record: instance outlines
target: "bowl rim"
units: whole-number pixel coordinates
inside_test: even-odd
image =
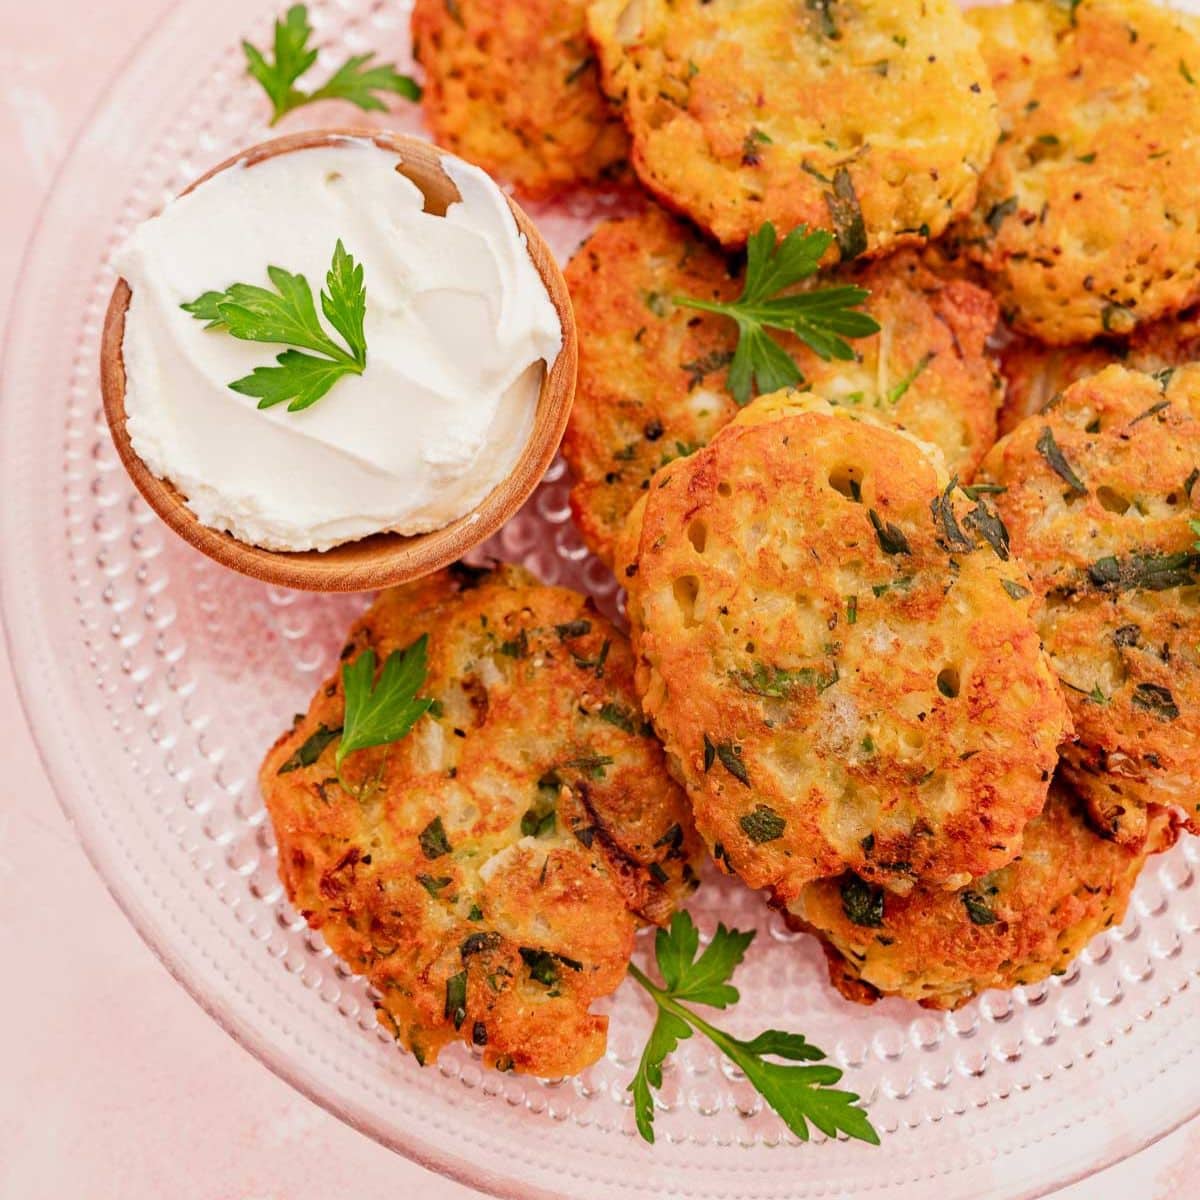
[[[575,390],[578,350],[573,310],[562,270],[534,223],[511,196],[502,191],[558,316],[562,332],[561,351],[543,377],[532,430],[513,471],[469,512],[440,529],[412,536],[381,532],[322,551],[276,551],[257,546],[201,523],[171,480],[156,477],[134,449],[127,430],[123,338],[132,289],[122,277],[116,281],[104,319],[100,345],[100,379],[104,415],[119,458],[139,493],[163,522],[196,549],[223,566],[264,582],[308,591],[337,592],[369,591],[418,579],[457,560],[498,531],[526,502],[555,458],[569,418]],[[331,146],[348,141],[365,141],[400,158],[395,168],[426,192],[428,179],[439,173],[453,195],[456,189],[444,170],[444,160],[461,161],[424,139],[383,129],[349,126],[302,131],[255,144],[222,160],[191,183],[179,194],[184,196],[225,169],[241,165],[250,167],[281,154]]]

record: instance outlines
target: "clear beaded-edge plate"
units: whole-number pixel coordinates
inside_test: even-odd
[[[738,1075],[700,1038],[682,1044],[667,1070],[653,1148],[636,1137],[626,1089],[652,1016],[638,991],[626,985],[604,1008],[612,1016],[607,1056],[578,1078],[551,1082],[487,1072],[464,1045],[423,1070],[377,1028],[366,984],[348,973],[288,905],[276,877],[273,837],[254,779],[260,755],[331,668],[345,628],[366,601],[288,592],[241,579],[199,556],[157,521],[123,475],[100,414],[97,337],[113,279],[108,256],[127,231],[215,161],[267,136],[263,96],[243,75],[238,38],[266,41],[275,6],[270,0],[185,0],[135,52],[63,167],[26,263],[5,356],[0,454],[0,587],[18,681],[47,769],[88,853],[125,912],[169,970],[234,1038],[301,1091],[375,1139],[452,1177],[504,1196],[814,1197],[841,1194],[953,1198],[1038,1196],[1133,1152],[1200,1111],[1200,842],[1189,840],[1147,867],[1124,925],[1095,940],[1066,976],[1037,987],[990,993],[955,1014],[935,1014],[895,1000],[864,1010],[832,992],[815,942],[790,933],[749,890],[709,877],[692,908],[706,931],[718,920],[761,931],[736,981],[744,997],[727,1021],[739,1033],[774,1025],[803,1031],[846,1070],[883,1137],[882,1148],[791,1136]],[[616,583],[585,551],[569,519],[561,461],[523,511],[485,549],[499,558],[522,561],[544,580],[582,587],[611,609]],[[377,49],[386,60],[409,61],[408,3],[323,0],[310,6],[326,69],[347,53]],[[584,207],[532,210],[558,252],[567,256],[605,206],[590,200]],[[339,106],[291,116],[286,130],[358,116]],[[418,110],[401,104],[379,123],[419,132]]]

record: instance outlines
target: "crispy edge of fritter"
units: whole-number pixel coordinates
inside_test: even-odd
[[[1173,847],[1180,831],[1172,815],[1162,808],[1152,812],[1147,840],[1136,848],[1112,842],[1090,826],[1084,802],[1061,780],[1054,785],[1044,813],[1029,824],[1022,856],[1005,867],[951,893],[920,887],[906,897],[860,891],[851,877],[814,883],[807,893],[818,909],[783,913],[790,927],[815,935],[823,946],[832,986],[848,1001],[869,1005],[886,995],[899,996],[933,1010],[956,1010],[987,989],[1032,985],[1065,972],[1094,936],[1123,921],[1138,876],[1148,858]],[[852,902],[860,916],[879,917],[879,927],[853,923],[847,911]],[[883,960],[873,971],[872,956]]]
[[[584,21],[585,0],[459,0],[454,6],[442,0],[415,0],[410,23],[414,53],[424,69],[423,113],[438,143],[513,184],[527,200],[550,200],[576,187],[603,184],[628,185],[629,144],[622,119],[603,94]]]

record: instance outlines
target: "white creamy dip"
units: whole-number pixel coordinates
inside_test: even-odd
[[[562,325],[503,195],[482,171],[448,156],[442,161],[463,198],[442,217],[424,213],[421,190],[396,171],[397,156],[369,142],[349,139],[334,146],[294,151],[221,172],[139,227],[116,257],[117,268],[132,290],[123,343],[128,429],[133,448],[155,475],[172,481],[202,523],[271,550],[325,549],[387,529],[408,534],[438,529],[469,512],[513,470],[532,430],[541,380],[562,347]],[[285,347],[238,340],[223,331],[209,330],[179,305],[237,282],[269,287],[268,264],[305,275],[317,304],[338,238],[364,269],[366,292],[366,371],[342,378],[310,408],[290,413],[285,403],[265,410],[227,385],[259,366],[270,366]]]

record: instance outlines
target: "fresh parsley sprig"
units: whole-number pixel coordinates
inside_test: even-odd
[[[870,296],[868,290],[852,285],[839,285],[784,295],[785,290],[814,275],[834,235],[802,225],[791,231],[777,246],[774,224],[766,221],[748,241],[744,289],[737,301],[720,302],[685,296],[673,297],[679,306],[725,315],[737,324],[740,338],[727,377],[727,387],[740,406],[750,401],[753,384],[761,395],[803,383],[803,375],[791,356],[765,331],[770,327],[792,333],[824,359],[851,360],[855,354],[845,338],[865,337],[880,331],[874,318],[856,309]]]
[[[428,636],[424,634],[404,650],[391,652],[376,679],[377,657],[373,649],[368,649],[343,666],[342,675],[345,703],[343,725],[335,756],[336,777],[347,792],[358,794],[343,778],[342,770],[346,757],[356,751],[398,742],[433,705],[433,700],[417,696],[426,679]]]
[[[654,1089],[662,1087],[664,1059],[696,1031],[705,1035],[739,1069],[796,1136],[807,1141],[810,1122],[832,1138],[840,1132],[874,1145],[880,1140],[854,1093],[833,1089],[843,1072],[829,1064],[796,1066],[784,1063],[816,1062],[827,1057],[801,1035],[771,1029],[746,1042],[713,1027],[682,1002],[725,1009],[739,1000],[739,992],[728,982],[755,936],[754,931],[740,932],[719,924],[708,947],[697,957],[700,936],[688,912],[676,912],[669,928],[657,930],[655,948],[663,986],[656,985],[632,962],[627,971],[646,991],[657,1005],[657,1017],[629,1090],[633,1094],[636,1125],[644,1140],[654,1142]]]
[[[412,78],[397,71],[392,64],[371,64],[374,53],[352,56],[320,88],[306,92],[296,86],[297,82],[316,62],[318,51],[309,44],[313,32],[306,5],[298,4],[289,8],[283,18],[274,23],[273,61],[247,40],[242,42],[248,73],[261,84],[273,107],[272,126],[286,114],[308,103],[326,99],[344,99],[366,111],[386,111],[386,106],[376,93],[395,93],[413,102],[421,98],[421,88]]]
[[[368,359],[365,336],[366,292],[362,266],[357,264],[338,239],[320,299],[323,314],[345,341],[344,348],[325,331],[317,314],[311,289],[305,277],[271,265],[266,270],[275,290],[237,282],[221,292],[210,291],[180,306],[195,318],[206,322],[206,329],[221,330],[238,339],[292,346],[315,352],[309,355],[298,349],[289,349],[276,358],[276,367],[257,367],[251,374],[229,383],[232,390],[258,399],[261,410],[289,400],[288,412],[303,411],[325,395],[343,376],[363,373]]]

